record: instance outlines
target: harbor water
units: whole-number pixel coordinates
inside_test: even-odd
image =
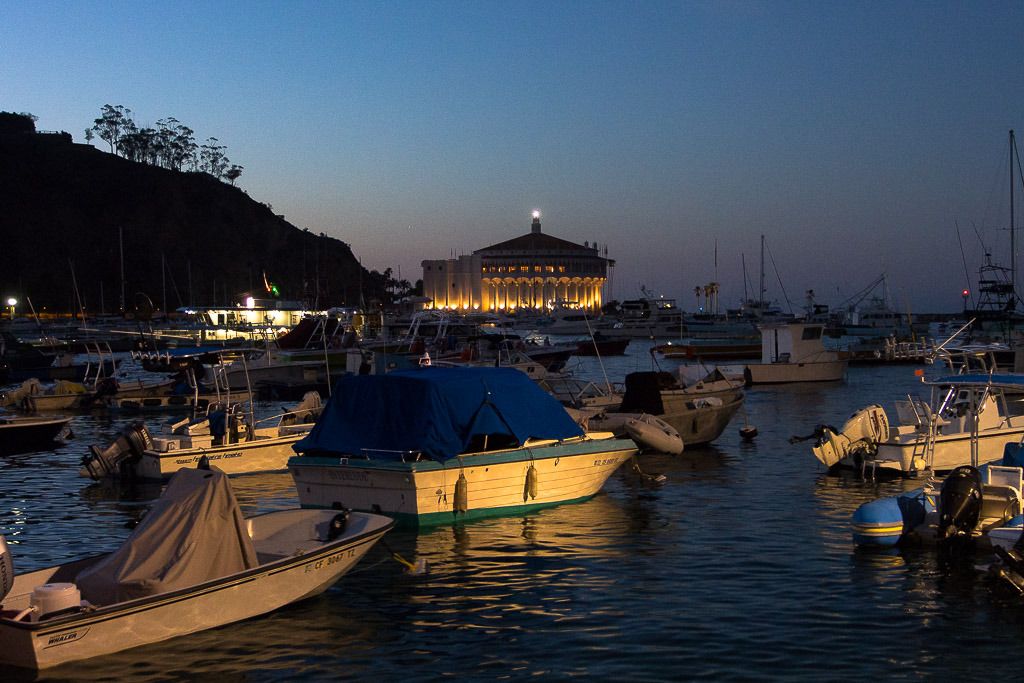
[[[687,449],[681,456],[641,455],[642,472],[666,475],[661,484],[624,466],[593,500],[534,513],[424,530],[391,532],[357,567],[323,595],[257,619],[44,672],[41,677],[71,680],[312,680],[561,679],[585,677],[601,680],[947,680],[980,674],[993,679],[1018,675],[1017,653],[1024,638],[1024,601],[1002,592],[975,569],[987,556],[947,564],[924,548],[881,553],[854,550],[848,519],[860,503],[921,485],[911,480],[864,481],[858,474],[828,475],[810,453],[810,442],[790,444],[791,435],[808,435],[819,422],[839,426],[855,409],[878,402],[892,413],[892,401],[910,394],[929,395],[910,366],[853,366],[843,383],[752,388],[745,407],[713,447]],[[107,444],[131,418],[100,414],[75,417],[73,438],[55,451],[0,458],[0,531],[9,541],[19,573],[116,548],[161,489],[158,485],[127,487],[92,483],[77,476],[78,463],[91,443]],[[289,474],[234,477],[233,486],[246,514],[297,505]],[[627,355],[602,361],[611,380],[653,367],[648,342],[633,341]],[[427,574],[409,575],[390,553],[428,563]],[[604,377],[598,359],[587,358],[575,372],[594,380]],[[757,440],[745,443],[738,434],[745,420],[759,428]],[[0,671],[4,681],[27,676],[24,672]]]

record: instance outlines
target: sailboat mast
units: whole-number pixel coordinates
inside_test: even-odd
[[[1014,203],[1014,163],[1015,141],[1014,130],[1009,130],[1010,146],[1010,171],[1009,175],[1010,181],[1010,225],[1011,247],[1011,306],[1015,309],[1017,300],[1016,283],[1016,262],[1017,258],[1015,234]]]
[[[123,243],[123,226],[119,226],[119,242],[120,264],[121,287],[120,296],[120,310],[122,314],[126,311],[125,286],[124,256]]]
[[[765,292],[764,279],[764,236],[762,233],[761,238],[760,270],[760,278],[759,301],[760,308],[763,310],[764,306],[764,296]]]

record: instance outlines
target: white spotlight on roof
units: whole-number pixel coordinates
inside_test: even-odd
[[[541,213],[539,209],[534,209],[532,212],[532,216],[534,219],[538,219],[541,217]]]

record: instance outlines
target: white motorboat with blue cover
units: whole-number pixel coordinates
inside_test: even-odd
[[[484,516],[515,514],[546,506],[585,500],[595,495],[613,471],[638,451],[635,442],[605,432],[585,433],[558,402],[520,371],[508,368],[424,367],[384,375],[342,376],[311,433],[293,446],[299,455],[288,461],[302,507],[361,509],[393,516],[403,523],[421,525],[449,523]]]

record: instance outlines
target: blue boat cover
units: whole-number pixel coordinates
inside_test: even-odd
[[[584,433],[559,403],[522,372],[512,368],[475,368],[425,367],[377,375],[344,375],[338,382],[318,421],[308,435],[292,446],[300,454],[337,454],[358,455],[370,450],[374,458],[401,458],[403,453],[419,452],[432,459],[442,461],[467,451],[474,437],[483,435],[511,437],[520,446],[528,439],[564,439],[580,436]]]

